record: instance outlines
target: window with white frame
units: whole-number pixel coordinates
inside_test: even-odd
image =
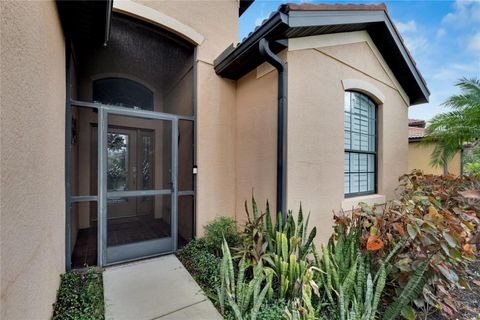
[[[376,105],[370,98],[363,94],[351,91],[345,91],[344,114],[344,193],[346,197],[371,194],[376,193],[376,171],[377,141],[376,137],[377,133],[376,126]]]

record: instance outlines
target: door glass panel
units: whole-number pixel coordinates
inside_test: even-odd
[[[154,149],[154,139],[153,135],[142,132],[140,138],[141,142],[140,149],[140,164],[141,170],[140,175],[141,185],[143,190],[148,190],[154,188],[154,168],[155,164],[154,162],[155,158]]]
[[[129,150],[131,147],[129,143],[129,135],[124,133],[109,132],[107,136],[107,191],[125,191],[129,190]]]
[[[135,197],[125,197],[126,201],[130,207],[128,211],[125,210],[125,203],[117,203],[113,202],[114,198],[109,198],[109,204],[107,210],[107,247],[114,247],[128,244],[139,243],[171,237],[171,195],[155,195],[157,196],[145,197],[141,196]]]
[[[148,190],[171,190],[172,186],[172,122],[168,120],[159,120],[109,114],[108,119],[107,158],[107,192],[114,192]]]
[[[178,125],[178,130],[179,134],[178,141],[178,181],[179,191],[189,191],[193,190],[193,174],[194,156],[194,134],[193,121],[179,120]]]

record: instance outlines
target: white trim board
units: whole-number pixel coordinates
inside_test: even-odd
[[[343,79],[342,84],[345,91],[350,90],[356,90],[366,94],[373,99],[376,104],[384,104],[386,98],[382,91],[377,87],[371,83],[363,80],[357,79]]]
[[[309,49],[315,49],[325,47],[342,45],[365,42],[370,48],[380,64],[382,68],[390,79],[407,105],[410,106],[410,99],[398,81],[371,38],[367,31],[356,31],[350,32],[328,34],[288,39],[288,50],[293,51]]]
[[[184,24],[176,19],[156,10],[152,8],[135,2],[131,0],[115,0],[113,3],[113,11],[125,14],[145,21],[161,27],[170,31],[189,41],[196,45],[201,45],[205,38],[199,33],[189,26]]]

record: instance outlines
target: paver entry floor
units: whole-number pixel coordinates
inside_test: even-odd
[[[170,320],[196,319],[203,320],[210,320],[223,319],[195,281],[177,258],[173,255],[160,257],[107,268],[103,275],[104,282],[105,316],[106,320],[151,320],[155,319]]]

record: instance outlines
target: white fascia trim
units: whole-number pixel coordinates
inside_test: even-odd
[[[190,42],[196,45],[201,45],[205,38],[199,33],[190,27],[167,15],[147,6],[135,2],[131,0],[115,0],[113,3],[113,10],[116,12],[122,13],[145,21],[161,27],[176,34]]]
[[[288,50],[292,51],[308,49],[313,49],[325,47],[343,45],[355,43],[366,42],[379,62],[385,72],[391,80],[406,104],[410,107],[410,99],[398,81],[369,35],[367,31],[355,31],[353,32],[348,32],[329,34],[304,37],[294,38],[288,39]]]
[[[374,102],[380,105],[385,103],[385,96],[381,90],[377,87],[371,83],[363,80],[357,79],[343,79],[342,83],[344,90],[353,90],[361,92],[372,98]]]
[[[366,31],[356,31],[352,32],[348,32],[328,34],[295,38],[288,38],[288,50],[292,51],[325,47],[349,44],[353,43],[364,42],[368,41],[369,36]]]

